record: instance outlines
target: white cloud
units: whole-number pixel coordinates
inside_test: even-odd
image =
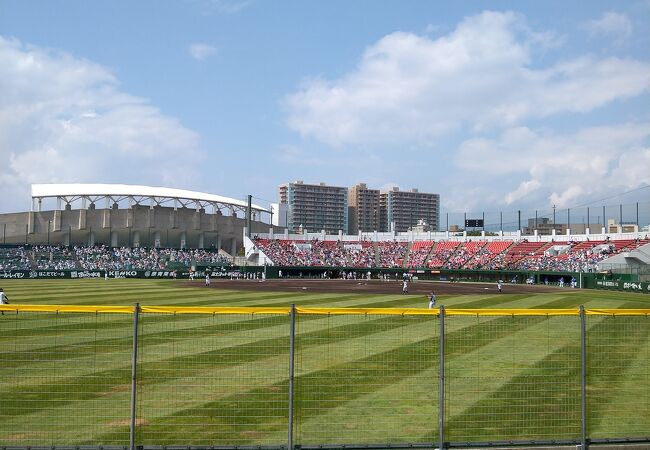
[[[505,204],[509,205],[516,201],[526,197],[528,195],[540,188],[543,185],[537,180],[529,180],[521,182],[518,188],[514,191],[508,193],[505,198]]]
[[[110,71],[100,65],[62,53],[24,44],[17,40],[0,38],[0,153],[0,196],[3,200],[2,208],[25,209],[29,204],[29,184],[53,182],[116,182],[187,187],[196,180],[195,162],[204,156],[199,147],[199,137],[195,132],[184,127],[175,118],[164,115],[147,101],[121,91],[116,78]]]
[[[502,180],[497,184],[491,184],[490,190],[501,198],[497,203],[537,205],[555,204],[559,207],[567,207],[585,198],[609,195],[613,192],[622,192],[650,183],[650,149],[646,146],[650,135],[650,122],[586,128],[572,133],[561,134],[536,132],[524,127],[505,130],[497,139],[470,139],[462,143],[455,161],[461,179],[475,181],[483,177]]]
[[[524,17],[514,13],[485,12],[479,15],[466,18],[450,33],[436,39],[398,31],[386,36],[367,48],[355,70],[335,80],[317,79],[306,81],[300,89],[286,99],[288,126],[306,137],[310,137],[332,146],[409,144],[430,145],[438,138],[468,126],[476,131],[516,126],[528,119],[548,117],[558,113],[573,112],[586,113],[613,101],[639,95],[650,89],[650,63],[627,59],[583,56],[539,68],[533,64],[536,55],[558,45],[562,40],[550,31],[534,32],[527,27]]]
[[[628,38],[632,33],[632,24],[629,18],[625,14],[610,11],[602,14],[600,18],[589,21],[583,24],[583,28],[587,30],[592,35],[603,35],[607,37],[613,37],[621,39]]]
[[[191,57],[199,61],[203,61],[209,57],[216,53],[216,47],[207,44],[201,43],[194,43],[188,46],[188,51]]]

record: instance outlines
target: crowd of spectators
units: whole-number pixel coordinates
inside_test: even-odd
[[[309,241],[269,240],[255,238],[256,245],[275,265],[301,267],[319,266],[328,267],[385,268],[418,267],[462,269],[589,272],[595,270],[599,262],[615,253],[631,250],[650,241],[649,239],[628,241],[593,241],[554,243],[537,245],[523,241],[517,242],[508,241],[500,242],[471,241],[463,242],[448,241],[435,243],[428,241],[412,243],[410,251],[407,243],[392,241],[380,242],[358,241],[354,242],[313,240]],[[72,246],[30,246],[0,247],[0,270],[96,270],[100,269],[119,270],[183,269],[196,265],[232,264],[232,258],[215,250],[197,249],[182,250],[133,247],[109,247],[101,245],[88,247]]]
[[[579,244],[571,243],[562,247],[559,253],[555,254],[548,249],[543,255],[533,255],[522,259],[515,263],[514,268],[522,270],[541,271],[548,271],[587,272],[596,271],[598,263],[604,259],[612,255],[616,250],[614,246],[610,244],[596,244],[586,247]]]
[[[360,242],[362,243],[354,244],[349,244],[346,249],[348,253],[348,258],[351,267],[366,267],[368,268],[377,266],[376,261],[376,252],[373,243],[365,241]]]
[[[426,263],[428,267],[433,268],[440,268],[445,267],[446,263],[452,256],[456,251],[456,249],[460,246],[460,242],[452,241],[446,241],[444,242],[440,242],[435,245],[431,254],[428,258]]]
[[[410,255],[408,263],[408,266],[412,268],[423,267],[430,252],[434,243],[431,241],[418,241],[413,243],[410,251]]]
[[[486,244],[485,242],[477,241],[469,241],[460,246],[457,250],[448,260],[445,267],[453,269],[461,269],[471,264],[476,257],[480,256],[480,252]]]
[[[378,244],[380,267],[391,268],[402,267],[408,250],[407,243],[403,242],[394,242],[389,241],[385,242],[381,242]]]
[[[232,263],[231,259],[214,250],[196,249],[185,250],[132,247],[117,247],[111,248],[103,245],[86,247],[76,246],[52,246],[10,247],[0,248],[0,270],[72,270],[76,269],[93,270],[99,269],[114,270],[139,270],[162,269],[168,268],[172,263],[177,267],[190,267],[195,264],[225,264]]]
[[[427,241],[413,243],[410,252],[406,243],[392,241],[372,243],[368,242],[344,243],[337,241],[310,241],[266,240],[258,239],[256,244],[276,265],[297,266],[366,267],[371,268],[421,267],[455,269],[510,270],[559,271],[594,271],[597,263],[622,249],[629,250],[650,241],[646,240],[631,243],[627,240],[623,246],[616,242],[572,242],[561,245],[537,245],[525,242],[501,241],[490,242],[480,241],[457,242],[453,241],[434,243]]]
[[[4,271],[17,270],[28,270],[31,268],[31,264],[24,247],[6,247],[4,248],[0,248],[0,270]]]
[[[255,244],[274,264],[282,266],[316,266],[339,267],[375,267],[375,251],[371,242],[356,242],[344,243],[340,241],[323,241],[316,239],[309,241],[296,241],[255,239]]]

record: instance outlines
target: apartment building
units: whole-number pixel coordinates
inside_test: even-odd
[[[440,204],[440,198],[439,194],[419,192],[417,188],[409,191],[402,191],[397,187],[393,187],[391,190],[380,193],[380,210],[382,214],[380,221],[381,228],[385,231],[393,230],[397,232],[404,232],[416,226],[422,221],[429,225],[432,230],[439,230]]]
[[[334,234],[341,230],[346,233],[348,229],[348,189],[344,187],[329,186],[324,183],[314,184],[307,184],[302,181],[291,182],[279,186],[279,203],[287,205],[286,212],[286,219],[287,227],[290,231],[297,232],[303,231],[316,232],[323,230],[330,234]]]
[[[365,232],[379,231],[381,214],[380,205],[380,191],[377,189],[369,189],[365,183],[359,183],[349,189],[348,195],[349,201],[348,213],[349,223],[348,233],[354,235],[360,231]]]

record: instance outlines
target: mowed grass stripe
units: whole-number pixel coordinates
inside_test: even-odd
[[[418,299],[418,297],[416,296],[409,296],[407,297],[414,297],[414,304],[419,304],[419,302],[423,302],[424,304],[424,300]],[[392,300],[389,302],[394,302],[398,304],[400,303],[398,302],[403,302],[402,298],[401,298],[397,297],[394,301]],[[333,345],[335,346],[332,346],[332,352],[336,352],[336,349],[337,345]],[[183,351],[182,346],[178,346],[177,345],[176,350]],[[251,364],[257,362],[255,361],[259,361],[261,362],[266,361],[263,359],[261,360],[257,360],[251,361]],[[229,368],[227,367],[223,370],[236,370],[236,368]],[[365,398],[368,394],[366,392],[366,394],[359,397],[359,399]],[[97,402],[98,405],[101,401],[99,400],[94,400],[91,402]],[[358,399],[350,403],[350,405],[355,403],[359,401]],[[367,303],[371,303],[371,299],[367,299],[366,301]],[[328,414],[333,411],[336,411],[334,410],[328,409]],[[321,347],[313,347],[314,351],[318,348],[323,348]],[[359,340],[363,340],[365,338],[360,336]],[[188,367],[188,369],[194,369],[194,367]],[[312,297],[312,299],[316,300],[316,297]],[[282,357],[280,357],[275,357],[275,359],[278,359]],[[247,363],[243,365],[241,366],[245,366],[249,364]],[[301,303],[297,301],[296,303],[300,304]],[[405,382],[406,379],[405,379],[401,382]],[[407,296],[404,296],[403,298],[406,298]],[[397,333],[400,330],[396,330]],[[84,402],[84,406],[86,403],[88,402]],[[190,289],[188,290],[192,290],[194,289]],[[379,297],[381,296],[377,296],[375,297]],[[611,298],[610,296],[610,300],[611,302]],[[183,384],[185,383],[184,381]]]
[[[263,357],[267,357],[287,354],[289,336],[283,336],[275,339],[255,340],[247,344],[235,345],[213,350],[188,353],[188,348],[175,349],[183,355],[142,364],[141,370],[145,373],[150,370],[156,374],[149,382],[166,381],[184,377],[184,370],[190,362],[198,360],[207,365],[213,370],[225,366],[241,364],[260,358],[260,348],[264,349]],[[326,338],[330,343],[384,331],[382,323],[392,323],[392,317],[385,317],[370,321],[363,325],[357,323],[311,332],[299,337],[307,342],[320,343]],[[85,376],[64,379],[61,385],[53,387],[50,398],[53,401],[70,401],[89,399],[99,389],[104,389],[104,384],[84,383]],[[209,325],[198,329],[213,335],[216,329],[225,332],[248,332],[252,330],[262,330],[279,322],[287,322],[288,318],[281,316],[268,316],[242,323],[228,324]],[[84,352],[91,357],[96,350],[94,342],[87,345],[74,346],[72,353],[70,346],[60,346],[60,352],[45,353],[39,362],[59,364],[67,357],[76,358]],[[9,404],[20,403],[47,392],[51,386],[21,385],[17,392],[7,391],[3,393]],[[141,334],[141,349],[159,345],[160,341],[166,342],[174,337],[187,335],[185,330],[173,330],[151,334]],[[121,347],[128,349],[131,341],[130,337],[113,339],[111,343],[103,342],[101,347],[115,349]],[[197,344],[196,329],[192,329],[192,339],[186,342],[187,347],[202,348]],[[115,370],[94,373],[94,379],[100,379],[104,376],[112,380]],[[16,414],[26,414],[33,410],[33,405],[24,409],[13,407],[9,408]],[[85,390],[74,393],[68,392],[64,385],[72,386],[83,385]],[[21,361],[11,360],[6,362],[5,369],[21,365]],[[123,359],[124,368],[116,370],[121,372],[129,368],[130,359]],[[319,316],[301,317],[303,321],[317,320]],[[409,325],[405,322],[392,325],[396,327]],[[48,364],[44,364],[44,369],[53,369]],[[169,354],[168,350],[161,354]],[[57,398],[57,393],[63,395]]]
[[[91,320],[84,322],[85,314],[51,314],[48,323],[59,322],[59,325],[52,325],[33,330],[25,329],[16,329],[11,333],[14,339],[20,338],[20,348],[25,354],[25,358],[16,358],[12,351],[0,353],[0,360],[6,367],[10,367],[58,359],[74,359],[91,354],[98,345],[105,349],[131,343],[131,316],[104,314],[99,315],[93,314]],[[142,327],[146,327],[148,336],[159,341],[170,340],[183,336],[189,329],[193,333],[198,349],[201,337],[225,331],[224,326],[197,326],[197,322],[202,319],[202,315],[182,315],[178,316],[145,314],[141,318]],[[266,316],[256,316],[246,321],[247,315],[220,315],[220,317],[228,317],[228,322],[241,324],[240,331],[269,326],[269,322],[262,319]],[[85,330],[104,331],[114,330],[121,335],[102,338],[95,336],[86,334]],[[157,323],[161,326],[170,321],[174,321],[175,331],[152,332]],[[55,347],[51,344],[43,345],[45,337],[58,337],[66,342]],[[369,304],[358,302],[367,298],[356,295],[347,297],[353,306],[365,306]],[[288,323],[285,318],[271,319],[275,323],[285,323],[288,332]],[[27,336],[36,332],[37,336]],[[106,321],[110,315],[112,321]],[[316,319],[318,316],[306,316]],[[70,323],[77,317],[77,322]],[[375,301],[369,305],[376,305]]]
[[[61,352],[63,352],[71,358],[78,360],[84,356],[91,356],[98,344],[96,342],[89,342],[84,345],[77,345],[73,347],[71,342],[54,349],[54,348],[45,349],[37,355],[37,361],[38,365],[43,366],[43,362],[62,359]],[[215,332],[222,332],[225,328],[212,325],[201,327],[197,327],[195,322],[183,326],[191,329],[197,345],[193,348],[200,348],[200,339],[202,334],[208,336]],[[149,334],[155,340],[164,341],[168,339],[174,339],[185,336],[186,329],[180,328],[175,324],[176,330]],[[108,349],[122,345],[127,345],[131,339],[130,335],[126,334],[129,330],[130,324],[127,323],[124,337],[105,340],[99,344],[102,348]],[[244,330],[261,327],[268,326],[267,322],[261,323],[256,319],[245,323],[240,329]],[[23,363],[33,363],[34,355],[30,355],[26,362],[14,359],[5,362],[5,366],[10,367],[14,367]],[[189,349],[185,349],[189,358],[201,355]],[[142,322],[151,320],[150,316],[144,316]],[[402,297],[396,297],[400,302]],[[251,328],[249,325],[256,324]],[[278,319],[273,319],[275,323]],[[279,320],[283,323],[283,318]],[[230,325],[225,325],[225,327],[230,327]],[[164,319],[164,316],[158,318]],[[146,344],[149,345],[149,339]],[[176,318],[172,318],[176,322]]]
[[[386,384],[391,384],[405,378],[413,376],[432,367],[437,367],[437,338],[427,338],[403,345],[397,348],[348,363],[336,365],[328,369],[298,376],[296,380],[297,391],[296,404],[302,421],[313,414],[345,404],[365,395],[375,387],[377,382],[377,370],[381,371],[381,381]],[[262,426],[265,406],[264,392],[286,391],[286,380],[273,385],[254,389],[248,392],[204,404],[181,412],[176,415],[158,420],[147,426],[148,432],[154,435],[171,432],[175,436],[192,440],[193,434],[187,434],[185,417],[212,417],[211,422],[219,432],[220,439],[225,437],[235,445],[256,442],[232,424],[243,425],[246,430],[255,427]],[[453,335],[461,336],[467,334],[484,333],[484,327],[471,326],[451,333],[450,339],[454,339]],[[326,405],[321,409],[301,409],[301,404],[306,404],[313,402]],[[213,417],[212,411],[221,411],[220,417]],[[505,321],[511,318],[499,318],[495,321]],[[247,414],[241,409],[245,404]],[[174,442],[160,442],[160,444],[171,444]],[[496,339],[500,336],[492,334],[492,338]],[[271,426],[269,432],[276,428]]]
[[[447,430],[449,439],[464,441],[504,440],[505,435],[509,439],[533,439],[576,438],[579,431],[580,405],[579,395],[580,387],[580,352],[579,329],[570,328],[577,338],[554,350],[523,373],[517,374],[497,389],[488,390],[489,395],[484,396],[463,411],[448,420]],[[597,335],[610,328],[605,320],[614,318],[595,317],[587,331],[587,335]],[[566,387],[564,392],[548,391],[549,387]],[[555,347],[557,336],[552,336],[553,340],[548,343]],[[629,308],[634,302],[622,304],[621,308]],[[630,342],[632,348],[639,348],[638,342]],[[533,356],[535,349],[531,348],[525,354]],[[490,380],[477,378],[482,384]],[[476,393],[472,392],[469,397],[477,398]],[[432,438],[434,433],[423,437],[427,439]],[[462,393],[458,386],[454,392]],[[461,365],[467,367],[469,363]]]
[[[282,355],[283,357],[282,365],[283,369],[283,375],[286,376],[286,356],[284,355]],[[201,398],[205,397],[204,396],[204,395],[200,397]],[[418,335],[419,335],[419,333],[415,333]],[[169,393],[169,391],[166,392]],[[205,392],[202,393],[205,394]]]
[[[588,376],[587,381],[589,418],[589,433],[595,437],[604,437],[615,433],[619,436],[642,437],[650,436],[650,318],[642,316],[632,317],[606,317],[587,334],[587,356]],[[611,420],[615,416],[619,420]]]

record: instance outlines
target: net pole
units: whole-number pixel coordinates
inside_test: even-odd
[[[586,322],[584,305],[580,305],[581,342],[581,450],[587,450],[587,412],[586,385],[587,373],[586,360],[587,356],[586,349]]]
[[[295,333],[295,319],[296,315],[295,304],[291,304],[290,317],[289,367],[288,415],[288,435],[287,446],[288,450],[293,450],[293,411],[294,389],[294,379]]]
[[[444,305],[440,305],[439,317],[440,325],[439,348],[439,449],[442,450],[444,447],[444,398],[445,400],[444,392],[445,382],[444,375],[445,371],[444,364],[444,313],[445,315]]]
[[[136,303],[134,308],[133,329],[132,363],[131,386],[130,418],[130,431],[129,446],[130,450],[135,450],[135,438],[136,416],[136,399],[137,377],[137,361],[138,339],[138,333],[139,311],[140,310],[139,303]]]

